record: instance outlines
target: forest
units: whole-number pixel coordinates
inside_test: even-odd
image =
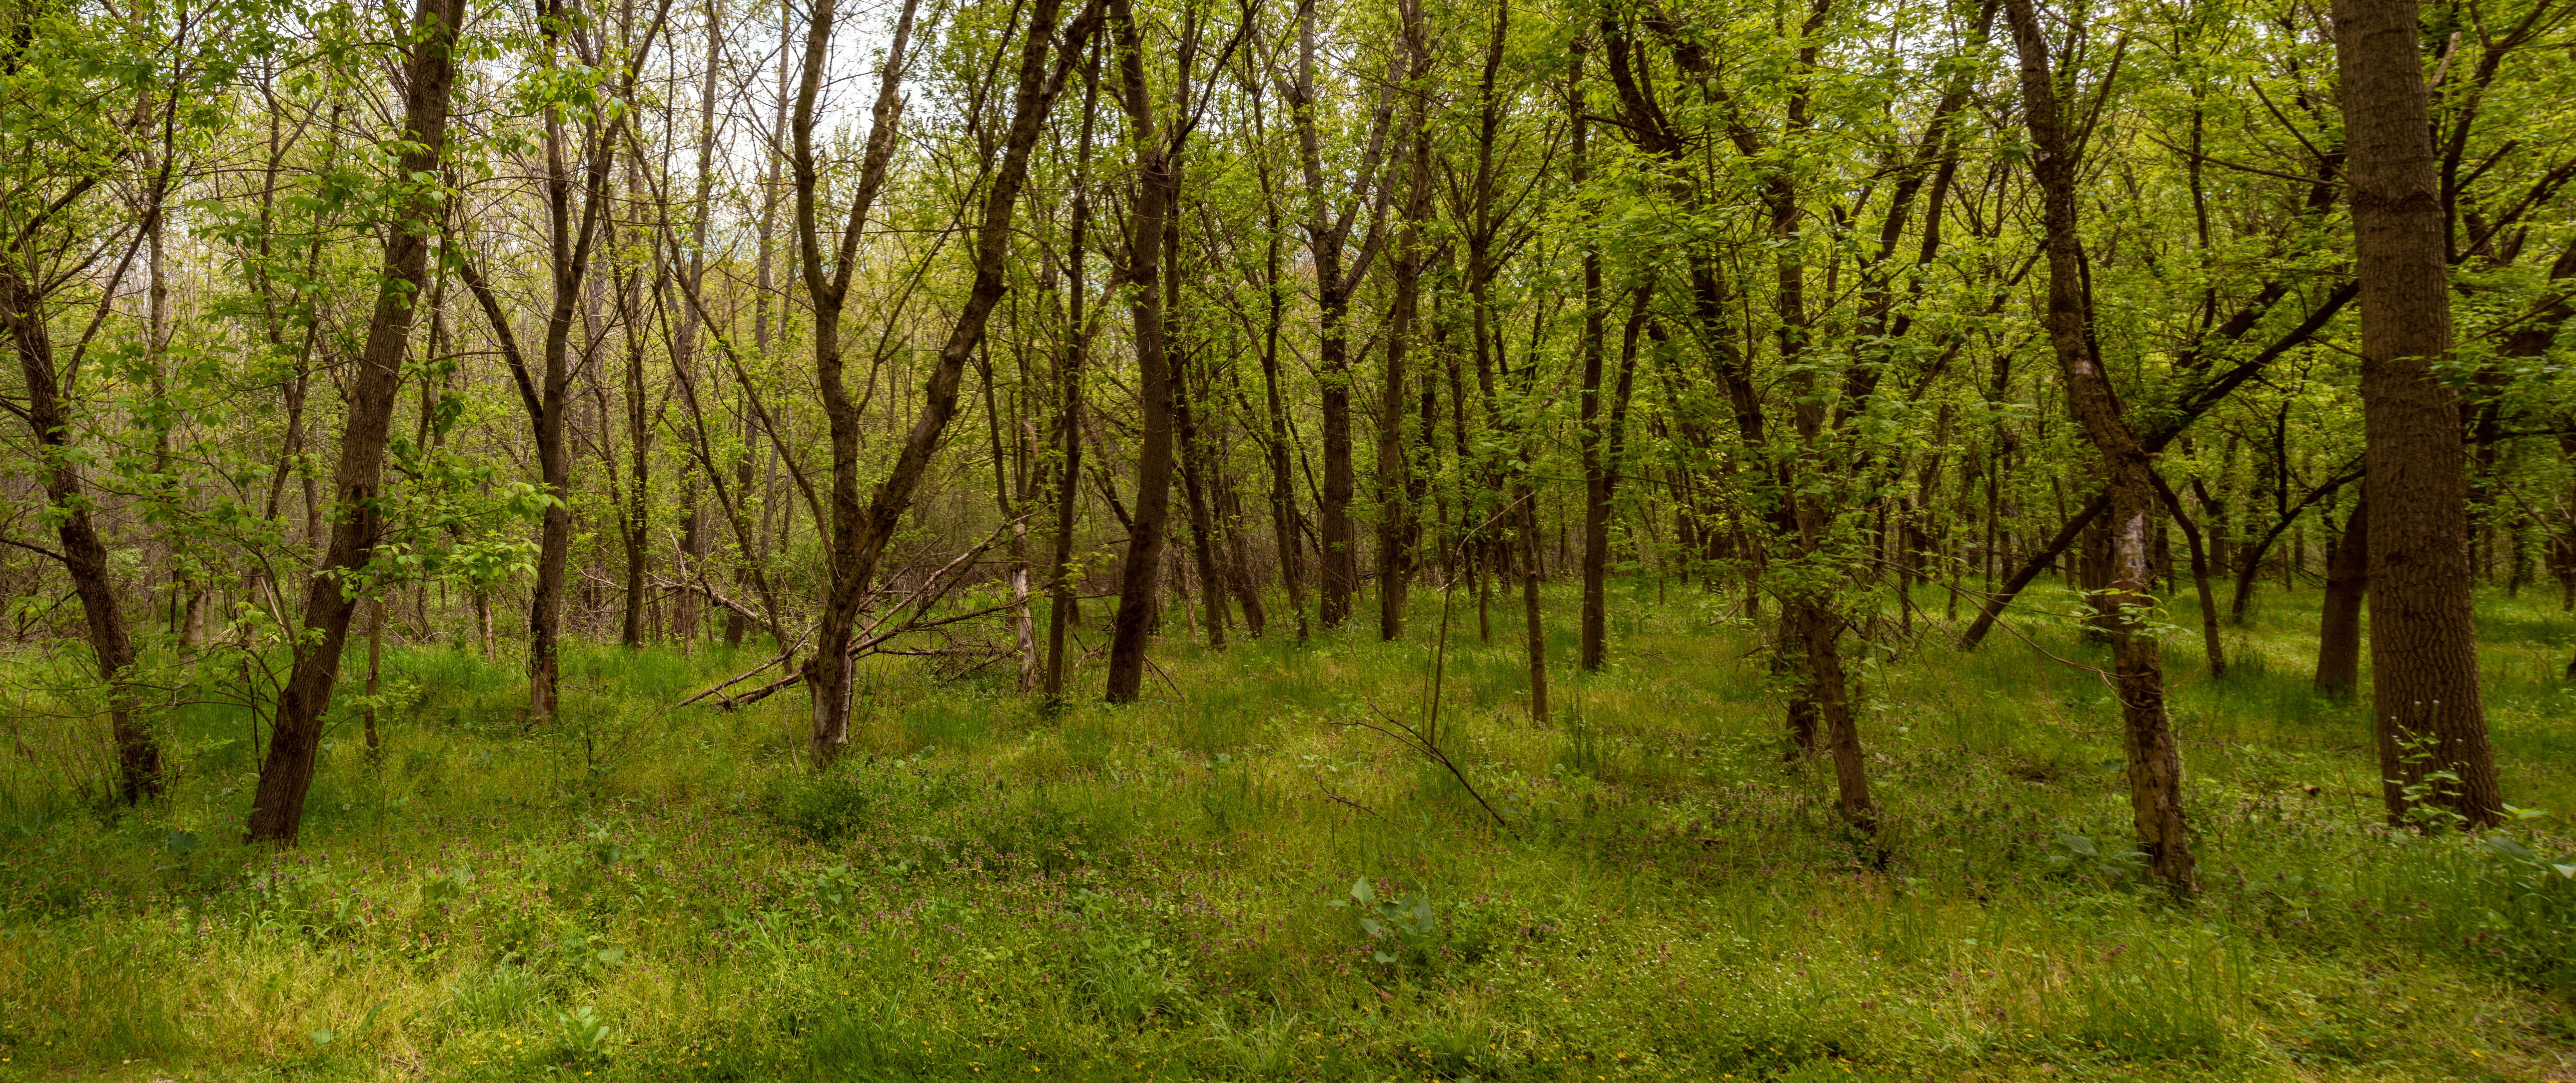
[[[2576,374],[2576,110],[2576,0],[460,0],[456,0],[0,0],[0,716],[0,1080],[1057,1080],[2576,1080]]]

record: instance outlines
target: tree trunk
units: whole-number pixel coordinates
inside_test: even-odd
[[[1073,194],[1068,249],[1068,294],[1063,356],[1059,362],[1056,434],[1062,448],[1055,498],[1047,656],[1042,686],[1044,707],[1051,712],[1063,707],[1065,649],[1069,626],[1077,621],[1074,551],[1074,533],[1082,474],[1083,430],[1083,365],[1088,341],[1085,268],[1089,214],[1088,171],[1096,113],[1099,66],[1096,46],[1086,51],[1084,103],[1073,181]]]
[[[1304,643],[1310,634],[1304,588],[1304,577],[1288,425],[1279,360],[1279,341],[1287,296],[1280,240],[1281,228],[1273,213],[1266,237],[1266,306],[1261,355],[1266,410],[1270,436],[1266,449],[1271,474],[1271,514],[1282,583],[1295,619],[1297,642]],[[1265,208],[1272,204],[1265,187]]]
[[[1200,380],[1194,390],[1191,381],[1192,357],[1188,349],[1171,346],[1172,327],[1181,317],[1181,223],[1183,216],[1175,191],[1173,204],[1167,207],[1163,262],[1163,317],[1166,322],[1166,345],[1172,418],[1177,443],[1175,451],[1191,533],[1191,556],[1197,572],[1206,609],[1208,642],[1212,648],[1223,649],[1229,623],[1227,577],[1221,568],[1221,554],[1209,494],[1212,451],[1199,423],[1202,412],[1212,410],[1215,401],[1202,364]]]
[[[1416,486],[1404,436],[1411,377],[1407,367],[1420,301],[1420,287],[1426,254],[1421,243],[1421,222],[1431,212],[1431,133],[1428,123],[1430,44],[1426,36],[1420,0],[1398,2],[1403,79],[1409,102],[1398,138],[1402,195],[1395,245],[1389,263],[1391,298],[1378,416],[1377,442],[1379,635],[1384,642],[1402,638],[1419,516],[1413,493]],[[1398,176],[1389,175],[1390,188],[1399,184]]]
[[[386,603],[381,596],[369,601],[367,667],[365,685],[366,704],[363,717],[363,733],[366,758],[371,765],[381,761],[381,741],[376,700],[378,693]]]
[[[48,326],[46,300],[32,283],[40,269],[18,264],[19,252],[0,257],[0,315],[19,360],[27,395],[26,419],[43,454],[45,491],[61,548],[59,556],[82,607],[90,645],[101,679],[108,685],[111,734],[117,751],[120,797],[131,805],[160,793],[164,781],[161,748],[144,723],[127,683],[136,658],[115,589],[108,548],[98,533],[89,510],[93,503],[75,468],[71,424]]]
[[[400,390],[403,349],[426,275],[430,224],[443,205],[434,186],[405,188],[396,207],[399,226],[386,231],[383,278],[350,392],[333,488],[338,506],[326,559],[307,584],[299,651],[275,706],[271,740],[262,764],[246,834],[253,841],[292,843],[297,839],[322,728],[356,601],[354,580],[363,576],[384,527],[377,499],[395,400]],[[398,162],[401,177],[437,176],[446,138],[457,31],[465,12],[462,0],[418,0],[411,28],[404,127],[411,140]]]
[[[1142,38],[1127,0],[1109,0],[1116,32],[1115,45],[1121,76],[1121,98],[1136,151],[1137,188],[1130,216],[1130,245],[1127,256],[1134,344],[1138,370],[1139,428],[1137,479],[1118,607],[1114,619],[1105,699],[1111,703],[1132,703],[1140,696],[1164,555],[1174,454],[1172,370],[1167,350],[1162,266],[1169,216],[1176,199],[1179,178],[1173,150],[1158,130],[1145,74]]]
[[[1523,560],[1523,604],[1525,620],[1525,643],[1530,681],[1530,708],[1533,725],[1546,726],[1550,718],[1546,658],[1546,644],[1539,593],[1538,550],[1538,517],[1534,491],[1523,481],[1515,498],[1521,506],[1518,529]]]
[[[2075,149],[2065,130],[2047,42],[2030,0],[2005,0],[2018,52],[2023,111],[2033,144],[2032,169],[2043,199],[2049,279],[2046,326],[2063,375],[2069,409],[2101,456],[2109,478],[2106,513],[2111,531],[2112,579],[2108,592],[2118,607],[2112,632],[2116,692],[2121,702],[2130,799],[2139,842],[2155,873],[2178,895],[2196,894],[2197,882],[2181,800],[2182,764],[2165,712],[2163,671],[2156,641],[2127,607],[2149,604],[2153,575],[2149,551],[2156,484],[2151,453],[2126,420],[2109,378],[2092,349],[2091,315],[2083,284],[2085,271],[2077,231]]]
[[[2183,531],[2190,549],[2191,567],[2200,611],[2205,655],[2212,679],[2225,677],[2227,667],[2209,571],[2211,562],[2206,552],[2201,531],[2186,511],[2179,496],[2163,483],[2160,476],[2157,480],[2160,496],[2173,520]]]
[[[2482,704],[2463,525],[2467,520],[2467,486],[2456,393],[2437,379],[2433,368],[2453,347],[2444,207],[2437,183],[2415,0],[2335,0],[2333,12],[2349,154],[2350,200],[2362,316],[2362,379],[2367,467],[2373,511],[2368,523],[2373,698],[2385,805],[2392,823],[2406,820],[2409,792],[2435,771],[2457,775],[2425,796],[2477,826],[2494,824],[2500,813],[2500,787]]]
[[[923,387],[919,412],[863,512],[856,499],[858,416],[843,384],[836,332],[827,329],[822,302],[828,295],[834,315],[849,280],[866,209],[893,153],[900,60],[915,4],[906,0],[881,83],[867,159],[828,285],[824,284],[813,202],[819,181],[813,155],[814,100],[824,80],[830,41],[828,24],[809,32],[794,135],[799,231],[809,288],[817,294],[815,349],[834,455],[829,594],[803,678],[811,698],[809,751],[817,767],[828,766],[848,739],[853,639],[882,551],[907,511],[956,407],[964,370],[980,344],[991,313],[1008,286],[1005,274],[1014,211],[1027,174],[1029,154],[1067,72],[1096,23],[1096,8],[1087,8],[1064,33],[1064,48],[1048,71],[1059,0],[1032,2],[1009,128],[973,233],[973,282]],[[816,7],[817,23],[828,23],[831,3]]]
[[[2318,654],[2313,684],[2316,691],[2338,697],[2349,697],[2358,687],[2364,597],[2368,586],[2368,506],[2366,497],[2354,507],[2329,561],[2320,621]]]
[[[1327,171],[1322,151],[1324,138],[1316,114],[1317,4],[1307,3],[1298,8],[1298,55],[1295,81],[1286,89],[1306,191],[1305,223],[1317,296],[1318,338],[1317,362],[1324,465],[1318,500],[1320,567],[1319,623],[1337,629],[1351,616],[1358,581],[1354,530],[1349,511],[1355,488],[1351,420],[1352,374],[1350,370],[1347,318],[1351,297],[1375,255],[1378,234],[1375,214],[1368,237],[1346,267],[1346,243],[1361,204],[1360,194],[1370,182],[1378,164],[1374,150],[1362,164],[1354,192],[1336,211],[1328,204],[1327,176],[1340,176],[1340,170]],[[1392,85],[1382,91],[1365,146],[1381,147],[1392,115]]]

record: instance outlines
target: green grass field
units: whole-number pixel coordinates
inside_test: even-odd
[[[166,804],[119,814],[103,803],[104,735],[30,693],[66,662],[20,657],[0,804],[0,1079],[1238,1079],[1249,1080],[2576,1079],[2576,870],[2561,871],[2576,803],[2576,688],[2558,677],[2576,633],[2551,596],[2480,603],[2492,719],[2510,802],[2551,811],[2501,840],[2393,834],[2381,825],[2367,718],[2307,691],[2315,596],[2271,594],[2253,626],[2230,630],[2237,671],[2212,681],[2189,634],[2168,647],[2205,898],[2179,907],[2129,876],[2116,712],[2103,682],[2005,634],[1962,656],[1940,634],[1864,663],[1873,782],[1887,813],[1878,839],[1857,837],[1832,814],[1830,769],[1783,762],[1779,692],[1725,603],[1645,581],[1617,588],[1610,672],[1574,675],[1571,593],[1553,594],[1555,725],[1530,724],[1519,650],[1476,643],[1471,613],[1454,626],[1439,739],[1474,787],[1355,721],[1423,714],[1438,596],[1422,600],[1414,643],[1381,645],[1365,634],[1243,644],[1221,653],[1167,643],[1143,705],[1040,717],[999,666],[955,680],[914,659],[872,661],[851,754],[820,778],[801,767],[801,691],[731,714],[669,705],[757,656],[587,648],[567,661],[565,717],[528,729],[514,664],[444,645],[388,650],[384,749],[371,765],[349,712],[333,729],[298,850],[238,845],[261,736],[238,706],[193,705],[170,719],[185,774]],[[2040,594],[2016,624],[2055,654],[2099,658],[2038,613],[2069,601]]]

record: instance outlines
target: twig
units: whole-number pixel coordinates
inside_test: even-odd
[[[1317,784],[1319,791],[1326,799],[1360,811],[1373,817],[1383,818],[1382,814],[1361,804],[1335,793],[1323,785],[1319,778]]]
[[[1492,806],[1476,789],[1460,767],[1435,744],[1430,743],[1423,735],[1407,725],[1396,720],[1373,702],[1369,705],[1384,721],[1383,725],[1365,719],[1333,722],[1328,724],[1369,729],[1395,739],[1402,745],[1446,769],[1498,824],[1508,830],[1511,822]]]

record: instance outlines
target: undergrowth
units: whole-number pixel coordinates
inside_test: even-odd
[[[389,650],[381,751],[369,758],[347,709],[329,731],[301,848],[277,853],[238,845],[260,735],[240,706],[201,702],[167,718],[182,774],[167,801],[126,812],[104,802],[94,723],[36,703],[63,661],[31,654],[9,661],[17,749],[0,783],[0,1079],[679,1079],[2565,1079],[2576,1062],[2576,871],[2564,831],[2576,807],[2576,732],[2559,641],[2528,633],[2483,640],[2509,799],[2538,813],[2500,832],[2422,836],[2382,826],[2366,716],[2304,688],[2309,613],[2275,595],[2250,627],[2229,629],[2236,671],[2212,680],[2189,643],[2171,649],[2204,897],[2180,906],[2142,882],[2129,850],[2115,707],[2102,682],[2005,637],[1963,657],[1938,632],[1870,654],[1864,736],[1886,815],[1875,839],[1854,835],[1832,811],[1830,773],[1783,758],[1778,696],[1731,609],[1690,590],[1626,584],[1610,670],[1574,675],[1558,646],[1553,725],[1529,722],[1520,652],[1455,632],[1438,741],[1470,783],[1350,720],[1421,721],[1429,647],[1336,633],[1299,647],[1277,634],[1220,652],[1167,642],[1145,704],[1043,715],[1015,692],[1008,662],[955,682],[901,659],[870,662],[849,754],[828,774],[800,766],[803,699],[788,694],[735,714],[671,703],[760,659],[719,649],[575,652],[558,722],[526,726],[513,663],[438,644]],[[2569,627],[2542,603],[2487,598],[2481,616],[2524,629]],[[2071,634],[2024,628],[2053,653],[2089,658]]]

